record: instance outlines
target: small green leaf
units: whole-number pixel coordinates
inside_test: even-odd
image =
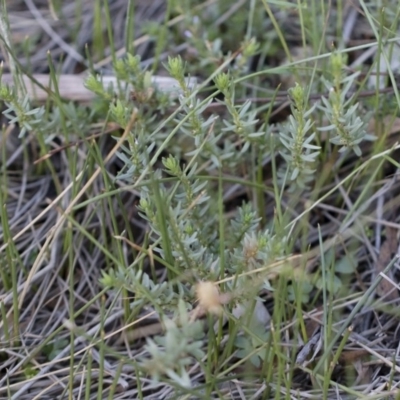
[[[324,281],[322,277],[322,276],[317,280],[316,285],[318,288],[322,290],[324,286],[325,286],[328,291],[332,290],[332,293],[337,293],[340,289],[342,286],[342,282],[339,277],[338,277],[331,271],[326,272],[326,277],[327,281],[325,283]]]
[[[345,256],[338,261],[335,266],[335,270],[337,273],[346,274],[351,274],[355,271],[357,264],[355,257],[351,254]]]

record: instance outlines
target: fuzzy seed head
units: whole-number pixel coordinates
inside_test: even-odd
[[[222,312],[222,308],[220,294],[217,286],[213,282],[209,281],[204,282],[200,282],[197,284],[196,291],[197,297],[199,302],[199,306],[203,308],[206,311],[219,316]]]

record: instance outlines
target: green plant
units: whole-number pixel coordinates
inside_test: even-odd
[[[377,58],[397,57],[394,44],[400,12],[388,2],[383,12],[360,1],[363,22],[371,24],[371,43],[348,42],[341,35],[350,28],[341,1],[330,8],[323,2],[168,1],[162,17],[144,27],[135,16],[142,3],[130,1],[125,5],[127,14],[124,29],[114,26],[114,10],[121,2],[75,2],[77,16],[83,8],[94,27],[86,48],[80,47],[83,31],[61,38],[66,59],[53,52],[45,55],[51,84],[45,104],[35,103],[19,78],[28,71],[42,71],[43,64],[27,65],[32,47],[10,42],[4,5],[0,7],[1,39],[10,62],[3,69],[14,73],[13,87],[0,83],[5,124],[0,136],[0,266],[1,356],[0,397],[21,398],[28,396],[59,398],[83,395],[85,399],[144,398],[271,398],[302,397],[385,398],[396,394],[395,335],[396,309],[373,298],[379,279],[396,280],[385,275],[395,262],[395,258],[377,271],[375,257],[389,221],[393,226],[398,200],[398,185],[392,175],[398,170],[396,134],[382,118],[388,115],[396,123],[399,104],[395,86],[385,100],[379,91],[365,91],[369,74],[379,74],[379,66],[351,65],[361,52],[376,48]],[[63,100],[57,71],[73,73],[89,66],[85,87],[97,96],[89,106]],[[340,379],[342,364],[354,349],[380,359],[367,365],[378,379],[369,386],[376,394],[366,394],[361,371],[345,364],[347,381]],[[58,17],[67,33],[72,30],[65,19],[71,8],[55,2],[49,15]],[[308,364],[296,365],[299,347],[318,340]],[[291,75],[293,86],[283,90],[278,85]],[[21,140],[9,151],[10,140],[16,131]],[[86,55],[75,60],[72,43]],[[35,33],[35,47],[48,36]],[[58,23],[42,18],[54,30]],[[86,25],[77,17],[73,26]],[[117,79],[108,85],[110,73]],[[136,32],[143,34],[132,44]]]

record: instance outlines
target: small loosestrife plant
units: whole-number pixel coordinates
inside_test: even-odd
[[[216,89],[224,98],[217,100],[214,95],[205,100],[199,93],[198,88],[188,85],[183,61],[180,57],[169,58],[166,68],[181,89],[178,98],[166,98],[152,86],[150,72],[141,70],[139,57],[130,55],[116,63],[115,72],[121,82],[116,98],[110,99],[110,91],[102,86],[101,78],[92,76],[86,82],[87,87],[109,102],[109,117],[124,129],[134,109],[138,114],[137,121],[129,133],[126,144],[117,155],[124,165],[117,178],[140,188],[139,212],[148,227],[151,250],[157,262],[167,269],[166,279],[158,282],[144,270],[140,257],[129,266],[120,266],[114,271],[103,272],[102,284],[113,289],[123,289],[136,294],[130,308],[137,313],[149,305],[156,311],[166,328],[165,335],[148,340],[143,364],[155,380],[168,378],[185,387],[191,386],[187,367],[195,360],[204,361],[203,342],[203,325],[189,318],[187,313],[194,308],[196,297],[194,288],[199,281],[214,282],[222,278],[225,284],[218,289],[229,295],[229,300],[215,306],[228,318],[233,317],[231,311],[238,308],[251,316],[261,290],[273,290],[271,279],[275,274],[267,266],[290,255],[290,241],[285,230],[275,231],[275,220],[267,221],[267,226],[263,228],[261,219],[250,202],[244,202],[229,220],[222,219],[220,204],[223,200],[214,176],[237,170],[246,162],[251,162],[256,168],[263,158],[253,156],[273,154],[271,135],[273,128],[267,123],[260,123],[256,106],[249,100],[236,105],[236,96],[243,89],[236,85],[234,78],[244,66],[231,72],[220,72],[214,79]],[[278,172],[279,191],[285,186],[300,191],[312,188],[321,148],[315,141],[318,130],[333,131],[332,144],[361,154],[361,141],[372,139],[357,113],[357,105],[352,105],[347,95],[354,83],[355,75],[347,77],[343,74],[344,60],[334,53],[331,66],[333,81],[323,80],[330,90],[329,98],[323,98],[320,104],[309,105],[306,88],[296,84],[289,92],[291,114],[287,122],[277,127],[282,159]],[[245,357],[252,354],[251,346],[259,346],[266,337],[261,331],[268,328],[259,321],[252,321],[259,337],[246,338],[246,334],[234,344],[233,351],[237,350],[236,357]],[[206,112],[211,104],[218,104],[226,109],[224,119],[213,113],[206,117]],[[321,111],[330,124],[326,127],[316,127],[317,113]],[[124,81],[132,85],[135,102],[124,90]],[[250,360],[258,367],[263,353],[256,351]],[[253,41],[248,41],[251,55],[258,48]],[[160,147],[164,152],[157,160],[153,156]]]
[[[329,97],[322,96],[320,101],[309,107],[307,105],[306,90],[298,84],[288,90],[291,113],[287,122],[279,126],[279,139],[284,148],[279,151],[285,161],[279,172],[280,184],[288,183],[290,191],[296,189],[305,190],[314,179],[318,157],[321,151],[321,147],[315,144],[317,131],[325,131],[331,133],[329,141],[338,147],[340,153],[349,150],[353,150],[357,156],[361,156],[362,152],[360,146],[363,141],[372,141],[377,139],[366,131],[369,118],[358,113],[359,103],[354,104],[354,95],[349,96],[350,91],[355,85],[358,74],[345,75],[345,60],[343,55],[339,53],[333,53],[330,61],[332,80],[321,77],[322,81],[329,93]],[[322,112],[322,118],[328,121],[328,126],[316,126],[314,119],[318,110]]]
[[[162,376],[165,375],[172,380],[183,387],[191,388],[191,381],[188,369],[192,363],[192,359],[201,360],[205,355],[203,348],[205,336],[203,325],[200,321],[191,322],[184,302],[180,301],[178,305],[178,317],[176,321],[166,318],[164,320],[166,331],[165,335],[156,337],[153,339],[148,339],[145,347],[151,358],[142,361],[142,365],[152,376],[155,381],[159,381]]]
[[[225,132],[234,132],[244,143],[239,153],[238,151],[239,156],[246,153],[251,143],[251,141],[265,134],[263,131],[257,132],[256,125],[259,121],[256,117],[257,112],[250,109],[251,105],[252,105],[250,101],[246,101],[242,106],[236,106],[234,102],[235,97],[234,84],[228,74],[223,73],[217,76],[215,80],[216,87],[223,93],[224,97],[223,103],[226,107],[232,121],[224,120],[223,123],[225,126],[222,130]]]
[[[298,187],[303,190],[309,182],[313,179],[314,168],[320,150],[319,146],[312,144],[315,137],[315,132],[310,132],[313,125],[312,114],[315,110],[316,104],[307,110],[307,102],[305,90],[300,86],[297,83],[295,87],[289,90],[289,94],[291,102],[291,109],[292,115],[289,116],[289,121],[283,125],[279,134],[280,140],[284,147],[281,154],[286,162],[280,172],[280,176],[283,182],[287,175],[289,181],[296,183],[291,187]]]
[[[325,117],[330,122],[328,126],[319,128],[320,131],[334,132],[334,136],[330,138],[330,142],[339,147],[339,151],[343,152],[349,149],[354,151],[357,156],[361,156],[362,152],[360,146],[361,141],[372,141],[376,138],[366,132],[368,116],[360,116],[358,112],[359,107],[359,103],[353,104],[353,95],[349,95],[350,90],[354,87],[356,79],[359,73],[357,72],[348,76],[344,74],[345,60],[344,55],[340,53],[333,53],[331,60],[331,66],[332,80],[321,78],[329,92],[329,98],[322,97],[322,103],[319,107]]]
[[[186,157],[194,157],[198,160],[208,162],[211,170],[221,165],[221,163],[233,157],[234,153],[231,143],[226,142],[227,147],[232,148],[232,150],[221,151],[219,144],[223,137],[223,133],[216,134],[213,128],[217,117],[211,114],[206,120],[203,116],[205,111],[213,101],[213,97],[207,101],[203,101],[196,95],[194,91],[189,90],[185,81],[185,67],[180,57],[176,58],[169,58],[167,69],[173,78],[177,80],[181,89],[182,93],[179,97],[181,111],[175,121],[179,126],[180,130],[191,143],[191,148],[186,153]]]
[[[45,155],[47,150],[46,147],[53,139],[61,136],[66,143],[73,140],[72,138],[78,136],[79,138],[83,137],[90,132],[90,125],[96,115],[96,109],[91,109],[88,107],[83,107],[78,104],[73,102],[63,103],[51,107],[39,106],[31,99],[29,94],[22,88],[18,92],[15,88],[0,82],[0,101],[5,108],[2,113],[11,125],[15,125],[19,127],[18,139],[24,139],[29,135],[36,138],[33,144],[39,146],[40,152],[34,151],[39,155]],[[0,71],[0,78],[1,78],[2,71]]]
[[[26,133],[35,130],[38,126],[42,124],[45,111],[44,107],[32,108],[29,96],[25,96],[22,100],[18,97],[15,91],[6,86],[0,85],[0,100],[4,101],[7,109],[3,111],[3,115],[8,119],[10,124],[18,123],[21,127],[19,135],[19,138],[24,137]]]

